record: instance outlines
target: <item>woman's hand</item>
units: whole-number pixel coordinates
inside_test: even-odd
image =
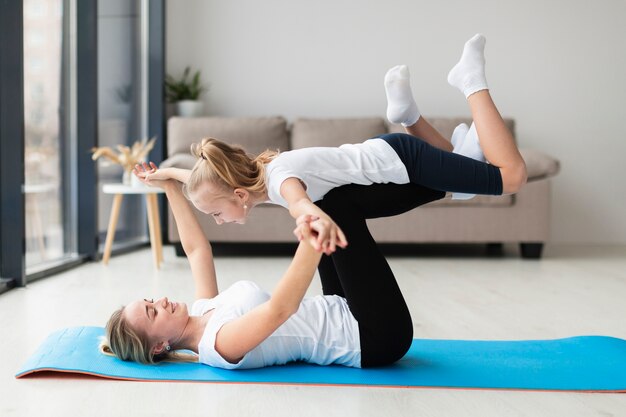
[[[294,232],[299,241],[305,240],[309,242],[313,248],[326,254],[329,255],[335,252],[337,246],[344,248],[347,246],[347,241],[341,229],[328,217],[320,217],[313,215],[306,214],[298,217],[296,221],[297,226]]]
[[[160,169],[152,162],[148,163],[144,162],[141,164],[136,164],[133,170],[134,175],[143,183],[149,186],[153,186],[163,188],[168,182],[172,181],[172,177],[168,173],[166,169]]]
[[[301,180],[294,177],[290,177],[283,181],[280,188],[280,195],[287,201],[290,213],[294,218],[308,224],[310,234],[306,238],[316,251],[323,252],[328,255],[334,252],[337,246],[344,248],[347,246],[347,241],[342,231],[328,215],[311,201],[308,195]],[[301,220],[301,216],[312,216],[317,218],[312,221],[312,217],[308,217],[309,221]]]
[[[317,233],[312,230],[310,225],[311,221],[317,220],[317,216],[307,215],[300,215],[296,220],[296,227],[293,232],[296,237],[299,241],[308,241],[315,248],[314,242],[315,243],[317,239]]]
[[[321,217],[310,222],[311,229],[315,231],[317,235],[316,250],[324,252],[327,256],[335,252],[337,246],[344,248],[347,246],[347,241],[344,234],[334,221],[328,217]]]

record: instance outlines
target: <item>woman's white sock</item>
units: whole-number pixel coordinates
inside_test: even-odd
[[[484,49],[486,41],[485,37],[481,34],[477,34],[465,43],[461,58],[448,74],[448,83],[457,88],[467,97],[476,92],[483,90],[488,89],[485,73],[485,66]]]
[[[453,146],[453,152],[458,154],[467,134],[469,127],[466,123],[460,123],[454,130],[451,138],[451,142]]]
[[[468,129],[462,145],[457,153],[482,162],[486,161],[485,157],[479,142],[479,138],[477,133],[476,128],[474,123],[472,123],[469,129]]]
[[[466,124],[462,123],[455,128],[451,140],[454,147],[453,152],[482,162],[486,161],[479,143],[479,139],[477,133],[474,122],[469,129]],[[458,193],[454,192],[452,195],[452,200],[465,200],[470,199],[476,196],[476,194]]]
[[[390,69],[386,74],[384,80],[385,89],[388,103],[387,110],[387,118],[392,123],[399,123],[406,127],[414,124],[418,121],[420,114],[412,93],[410,83],[410,75],[407,65],[399,65]]]

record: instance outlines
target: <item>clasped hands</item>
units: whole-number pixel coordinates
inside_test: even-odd
[[[299,241],[307,241],[317,251],[329,255],[336,251],[337,247],[346,248],[347,242],[343,233],[332,220],[308,214],[300,215],[296,220],[296,227],[293,232]]]

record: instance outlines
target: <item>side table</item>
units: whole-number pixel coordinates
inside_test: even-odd
[[[114,238],[121,205],[124,195],[144,195],[146,199],[146,203],[150,241],[156,268],[158,269],[163,261],[162,248],[162,241],[159,212],[157,201],[157,194],[165,193],[163,189],[143,185],[133,186],[117,183],[111,184],[103,184],[102,191],[106,194],[114,194],[114,198],[108,227],[102,262],[106,265],[110,258],[112,245]]]

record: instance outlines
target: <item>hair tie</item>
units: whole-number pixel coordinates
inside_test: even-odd
[[[200,153],[200,157],[206,161],[208,160],[208,159],[202,150]]]

